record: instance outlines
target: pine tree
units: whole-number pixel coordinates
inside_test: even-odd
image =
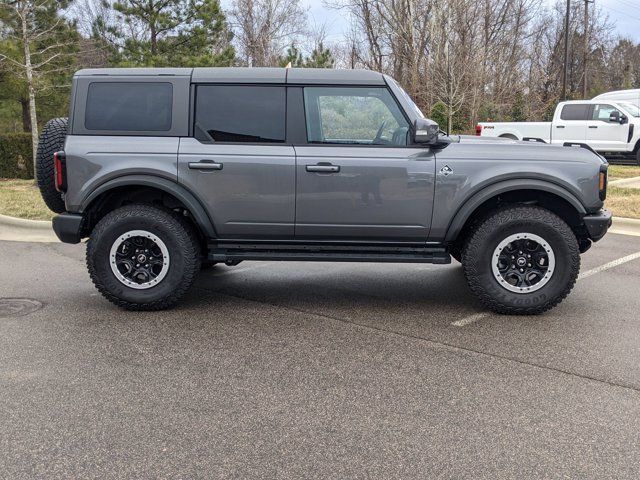
[[[308,68],[333,68],[335,64],[335,61],[329,48],[324,48],[322,41],[317,46],[312,52],[311,56],[305,59],[304,66]]]
[[[112,5],[116,13],[114,23],[110,25],[101,25],[99,20],[94,29],[99,35],[108,37],[113,45],[112,63],[121,66],[227,66],[233,64],[235,53],[231,44],[232,34],[218,0],[120,0]]]
[[[287,49],[287,53],[285,56],[281,56],[278,63],[280,67],[285,67],[290,64],[291,67],[303,67],[305,62],[304,61],[302,55],[297,47],[293,44]]]

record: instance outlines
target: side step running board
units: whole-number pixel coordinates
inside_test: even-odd
[[[209,244],[208,260],[216,262],[236,264],[244,260],[281,261],[313,261],[336,262],[380,262],[403,263],[424,263],[447,264],[451,263],[451,257],[444,247],[391,247],[364,245],[333,245],[321,244],[317,245],[275,244],[258,244],[218,242]]]

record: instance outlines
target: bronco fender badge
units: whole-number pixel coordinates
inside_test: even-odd
[[[453,171],[447,164],[440,169],[440,173],[445,176],[447,176],[453,173]]]

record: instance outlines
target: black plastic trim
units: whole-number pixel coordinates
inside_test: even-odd
[[[612,213],[608,210],[602,209],[595,213],[583,216],[583,220],[590,237],[592,241],[596,242],[602,238],[607,232],[612,223]]]
[[[112,189],[123,186],[144,186],[156,188],[172,195],[182,202],[189,211],[202,231],[204,235],[210,238],[215,238],[216,236],[214,225],[201,203],[194,195],[181,185],[173,181],[160,177],[149,175],[130,175],[116,178],[101,185],[91,192],[82,203],[80,213],[84,212],[98,196]]]
[[[81,234],[82,225],[84,218],[81,214],[64,213],[54,217],[52,221],[52,226],[56,235],[62,242],[66,243],[75,244],[79,243],[82,237]]]

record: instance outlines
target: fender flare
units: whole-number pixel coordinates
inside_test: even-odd
[[[112,189],[125,186],[143,186],[155,188],[165,192],[175,197],[185,205],[204,234],[210,238],[216,238],[214,225],[202,204],[189,190],[174,181],[161,177],[153,175],[127,175],[110,180],[102,184],[93,190],[82,202],[80,212],[84,212],[96,198]]]
[[[577,197],[566,189],[556,184],[542,180],[530,179],[526,180],[518,179],[502,181],[489,185],[474,193],[468,198],[458,210],[449,225],[445,237],[445,242],[451,242],[455,240],[469,218],[478,207],[491,198],[503,193],[511,191],[524,190],[538,190],[554,194],[566,200],[579,214],[583,215],[587,213],[584,207]]]

